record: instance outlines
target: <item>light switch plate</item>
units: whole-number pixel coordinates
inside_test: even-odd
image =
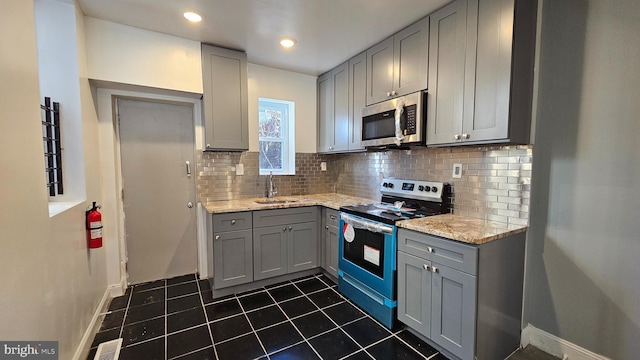
[[[456,163],[457,164],[453,164],[453,167],[452,178],[461,178],[462,176],[462,164]]]
[[[236,175],[239,176],[240,176],[244,175],[244,168],[243,164],[237,164],[235,165]]]
[[[327,163],[325,162],[321,162],[321,171],[327,171]]]

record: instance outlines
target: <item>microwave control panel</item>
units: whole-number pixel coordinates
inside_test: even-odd
[[[411,135],[416,134],[416,121],[417,109],[417,105],[413,104],[405,107],[404,110],[404,114],[406,121],[404,129],[404,135]]]

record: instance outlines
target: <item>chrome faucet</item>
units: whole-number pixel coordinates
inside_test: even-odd
[[[269,185],[268,198],[273,198],[277,193],[277,189],[274,184],[273,181],[273,177],[272,172],[270,172],[269,177]]]

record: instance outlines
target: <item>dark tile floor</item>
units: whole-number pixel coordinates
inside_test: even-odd
[[[338,293],[336,285],[324,275],[316,275],[269,286],[249,292],[213,299],[209,284],[206,280],[198,280],[194,274],[180,277],[133,286],[122,296],[112,300],[99,332],[96,336],[88,359],[93,359],[98,343],[122,337],[123,345],[120,355],[120,360],[169,359],[193,360],[216,359],[386,359],[420,359],[443,360],[447,358],[401,327],[391,331],[378,323]]]

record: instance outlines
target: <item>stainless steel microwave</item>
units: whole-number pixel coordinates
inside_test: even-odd
[[[363,108],[362,113],[362,145],[366,147],[384,146],[389,145],[425,143],[426,93],[422,91],[375,104]],[[395,114],[400,105],[403,110],[397,123]],[[399,140],[397,134],[401,136]]]

